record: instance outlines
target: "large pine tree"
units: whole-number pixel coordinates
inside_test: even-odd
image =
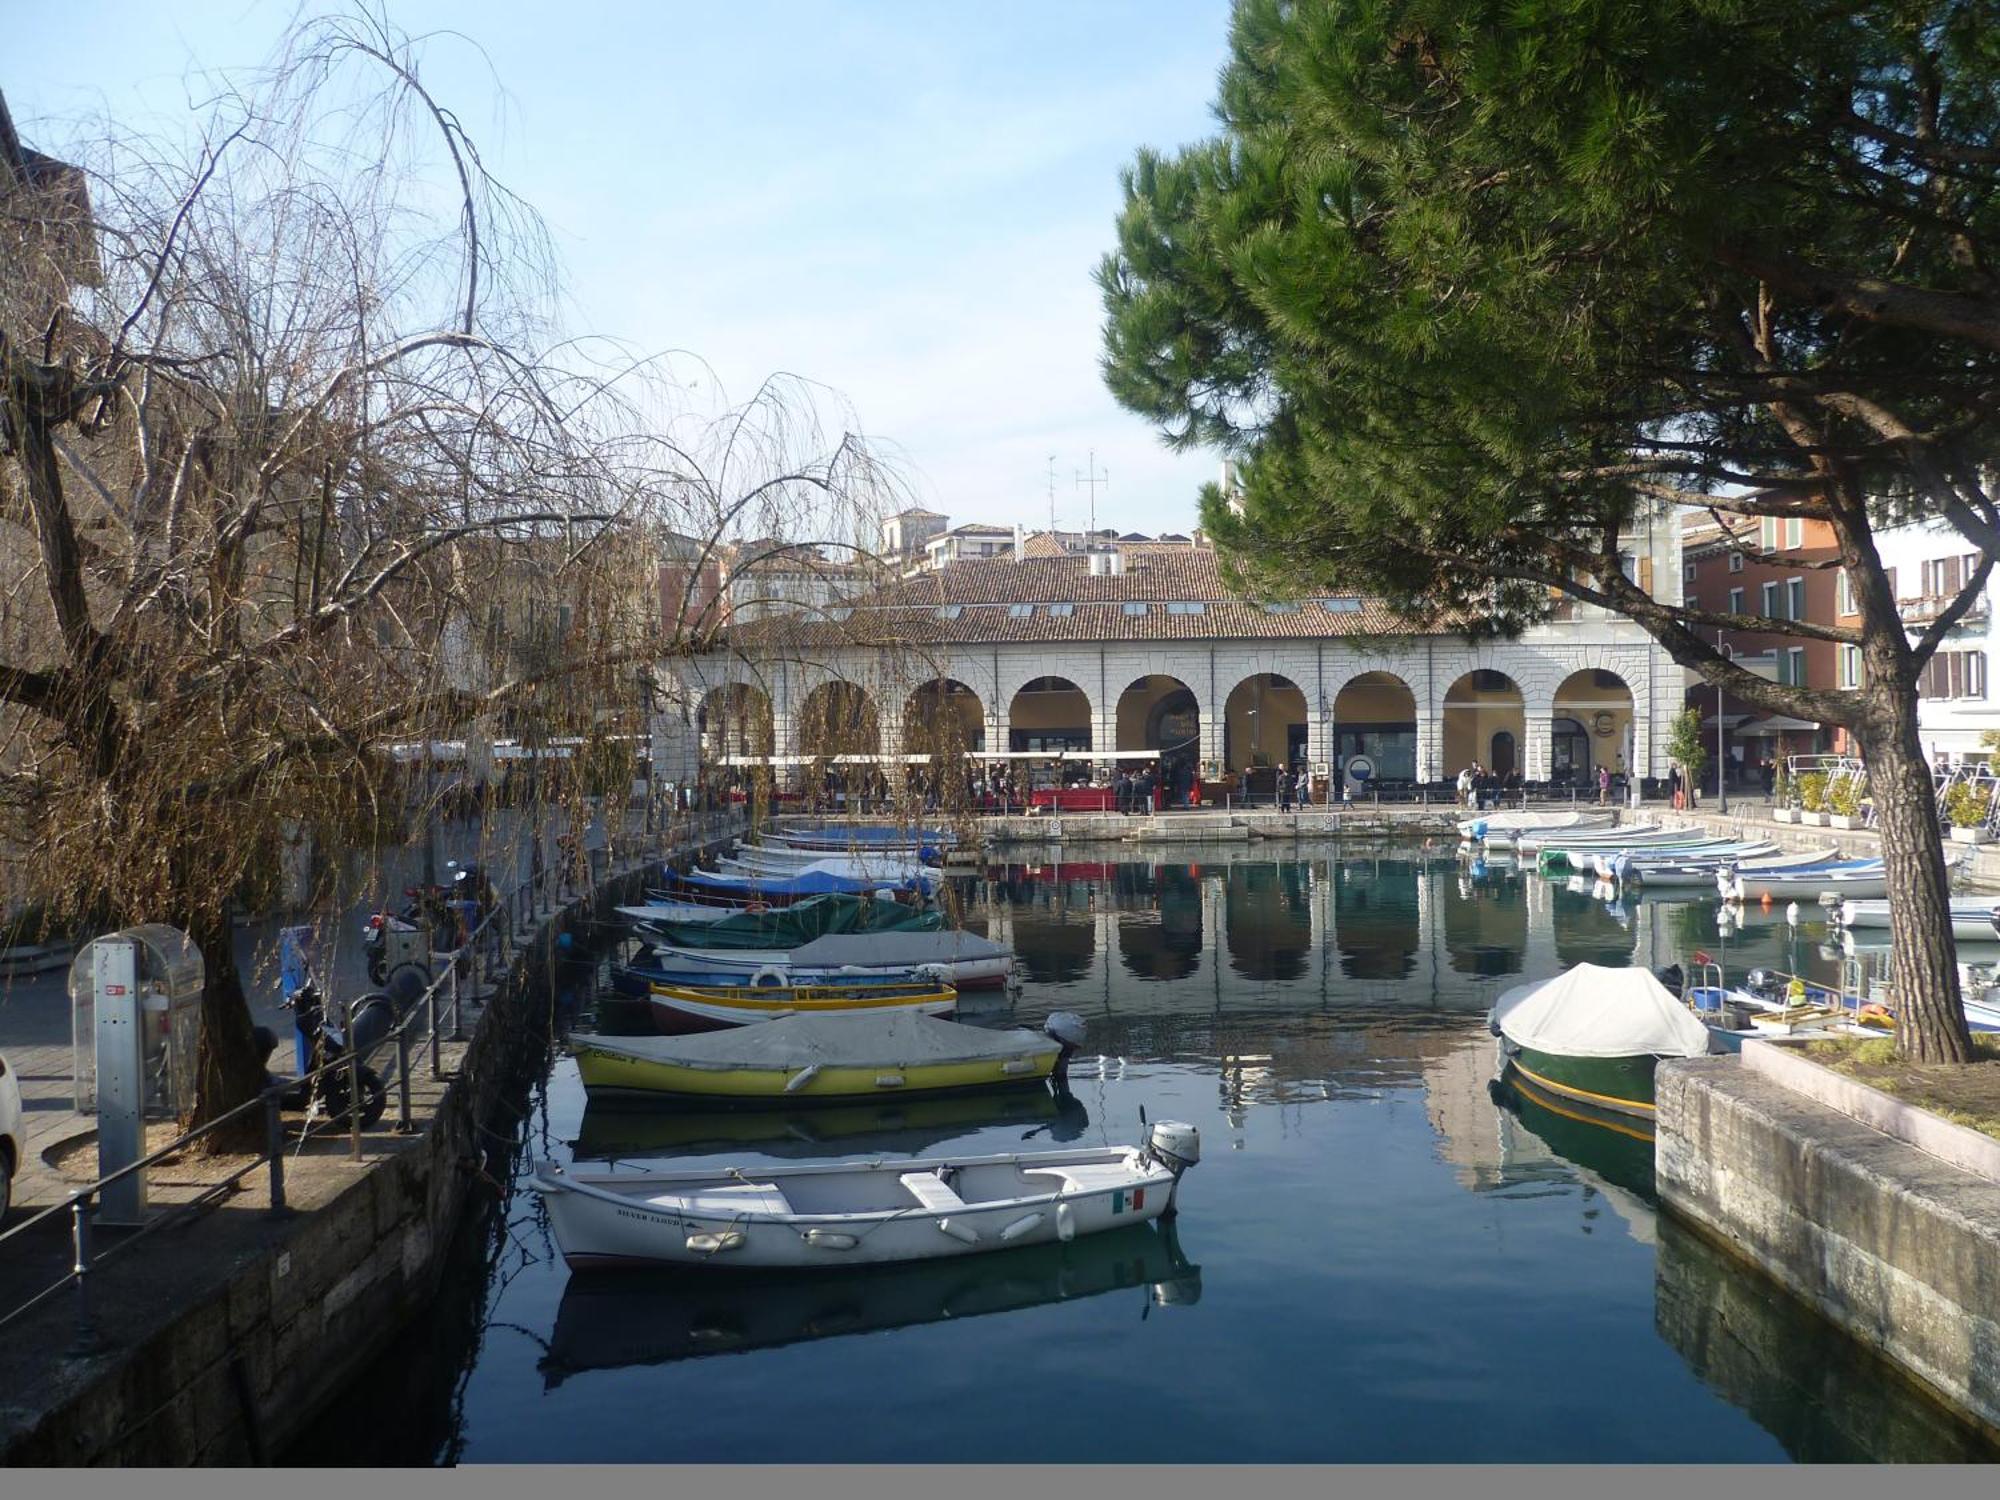
[[[1889,869],[1905,1051],[1923,1061],[1970,1057],[1946,906],[1948,884],[1932,786],[1916,733],[1916,687],[1923,665],[1985,587],[2000,529],[1991,494],[2000,302],[1991,255],[2000,168],[2000,34],[1992,4],[1928,0],[1238,0],[1217,107],[1221,134],[1170,156],[1143,151],[1127,173],[1117,249],[1102,266],[1109,387],[1181,445],[1213,445],[1239,458],[1241,513],[1206,493],[1204,522],[1264,587],[1371,587],[1410,611],[1510,631],[1544,616],[1563,595],[1628,614],[1701,678],[1747,703],[1851,729],[1868,762]],[[1619,570],[1619,537],[1643,505],[1695,505],[1722,520],[1816,518],[1830,524],[1861,615],[1853,626],[1704,610],[1653,599]],[[1913,639],[1877,552],[1876,530],[1891,518],[1942,517],[1988,555],[1958,595]],[[1734,665],[1712,645],[1718,627],[1858,646],[1865,681],[1855,690],[1776,684]]]

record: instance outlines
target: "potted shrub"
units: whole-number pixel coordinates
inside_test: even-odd
[[[1861,808],[1867,781],[1864,775],[1843,776],[1829,787],[1827,798],[1830,825],[1835,828],[1852,829],[1862,825]]]
[[[1961,782],[1952,786],[1946,797],[1946,813],[1951,823],[1950,836],[1953,841],[1968,844],[1983,844],[1992,840],[1987,824],[1992,808],[1992,794],[1990,790]]]
[[[1814,771],[1803,774],[1798,779],[1800,807],[1799,823],[1810,826],[1827,826],[1826,800],[1829,780],[1827,773]]]
[[[1798,810],[1795,804],[1796,790],[1785,763],[1781,759],[1774,771],[1772,817],[1776,822],[1791,823],[1796,822]]]

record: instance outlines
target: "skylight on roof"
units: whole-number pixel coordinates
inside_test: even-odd
[[[1265,612],[1275,615],[1297,612],[1299,605],[1294,601],[1265,601],[1262,606]]]
[[[1013,604],[1008,607],[1008,614],[1010,618],[1019,619],[1024,619],[1032,617],[1034,610],[1034,604]]]
[[[955,620],[959,618],[963,609],[963,605],[951,604],[938,607],[936,614],[940,620]]]
[[[1127,601],[1123,607],[1123,613],[1127,616],[1133,617],[1144,616],[1148,614],[1148,603],[1139,601]]]
[[[1066,618],[1072,616],[1074,612],[1074,604],[1067,602],[1049,604],[1046,609],[1050,617]]]
[[[1167,604],[1167,610],[1170,615],[1204,615],[1206,610],[1206,603],[1202,601],[1174,601]]]
[[[1352,596],[1335,596],[1322,600],[1323,607],[1333,613],[1362,613],[1363,602],[1360,598]]]

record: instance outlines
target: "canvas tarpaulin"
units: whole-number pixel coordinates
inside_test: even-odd
[[[1549,1054],[1574,1057],[1699,1056],[1709,1052],[1709,1030],[1647,970],[1635,967],[1612,968],[1580,963],[1560,976],[1510,989],[1499,998],[1493,1010],[1494,1028],[1517,1046]]]

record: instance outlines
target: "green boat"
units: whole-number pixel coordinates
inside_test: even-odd
[[[665,946],[701,949],[792,949],[823,936],[896,931],[932,931],[943,927],[943,913],[938,910],[920,911],[896,902],[843,894],[808,897],[786,906],[759,912],[744,911],[709,923],[642,918],[641,931]]]
[[[1513,1069],[1533,1085],[1551,1095],[1597,1108],[1650,1119],[1655,1111],[1655,1069],[1661,1057],[1705,1056],[1712,1048],[1708,1028],[1643,968],[1611,968],[1578,963],[1561,976],[1510,989],[1495,1003],[1491,1021]]]

